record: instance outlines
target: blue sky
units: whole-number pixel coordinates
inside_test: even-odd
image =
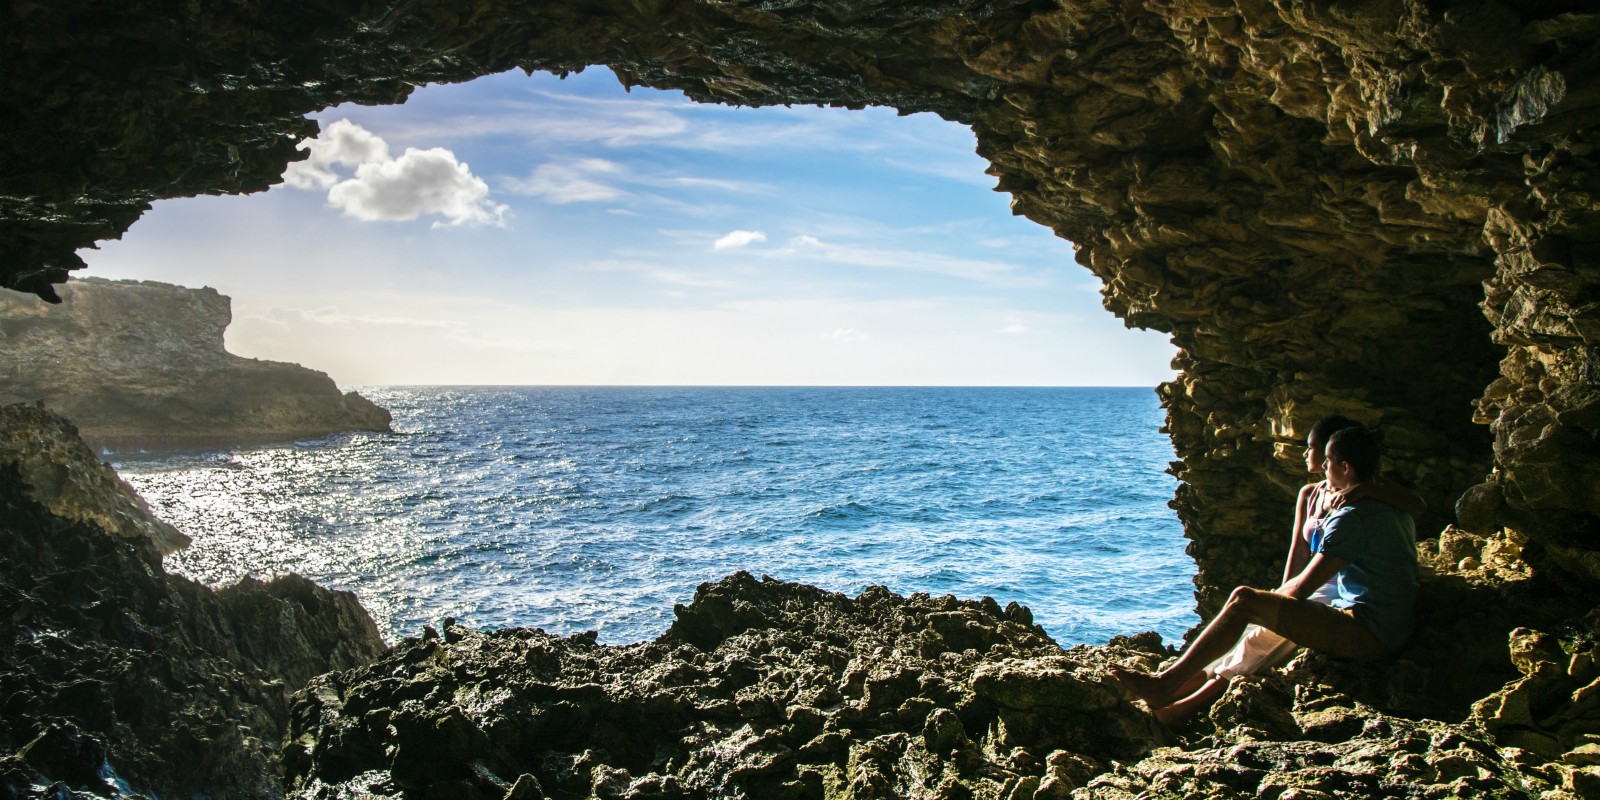
[[[160,202],[121,240],[84,254],[91,275],[213,286],[234,299],[228,347],[239,355],[296,362],[329,372],[341,384],[971,385],[1153,385],[1171,376],[1172,347],[1160,333],[1127,330],[1100,305],[1097,280],[1072,260],[1071,244],[1008,211],[1009,196],[995,192],[969,129],[925,113],[901,118],[889,109],[745,108],[694,104],[675,92],[623,88],[606,69],[593,68],[565,79],[512,72],[459,85],[425,87],[399,107],[340,106],[318,114],[324,132],[278,187],[247,197],[206,197]]]

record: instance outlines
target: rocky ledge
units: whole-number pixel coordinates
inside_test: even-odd
[[[32,297],[0,289],[0,403],[41,401],[73,420],[84,439],[99,450],[206,447],[285,441],[351,430],[388,431],[391,414],[354,392],[342,393],[328,375],[293,364],[243,358],[226,352],[222,336],[231,319],[230,299],[209,288],[194,289],[159,283],[89,279],[72,281],[60,287],[61,305],[44,304]]]

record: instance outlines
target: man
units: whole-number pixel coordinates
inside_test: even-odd
[[[1224,607],[1173,665],[1153,675],[1114,666],[1114,678],[1157,713],[1194,690],[1206,667],[1233,647],[1250,623],[1257,624],[1304,647],[1338,657],[1371,661],[1390,655],[1404,643],[1413,630],[1417,574],[1414,524],[1409,516],[1376,499],[1353,501],[1329,517],[1311,547],[1312,556],[1301,572],[1273,592],[1244,587],[1237,587]],[[1329,439],[1326,449],[1326,477],[1334,490],[1347,491],[1377,477],[1380,451],[1373,433],[1358,426],[1339,431]],[[1339,596],[1326,605],[1305,598],[1335,577]]]

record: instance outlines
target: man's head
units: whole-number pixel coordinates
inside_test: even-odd
[[[1344,489],[1372,479],[1378,474],[1380,462],[1380,448],[1375,435],[1364,427],[1357,425],[1336,431],[1329,439],[1326,449],[1327,471],[1329,482],[1337,489]]]

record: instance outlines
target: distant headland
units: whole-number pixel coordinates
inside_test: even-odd
[[[391,414],[355,392],[342,393],[329,375],[294,364],[238,357],[225,351],[222,335],[232,318],[230,298],[211,288],[193,289],[154,281],[74,280],[60,287],[63,302],[57,306],[17,292],[0,292],[0,396],[0,404],[39,401],[74,421],[85,441],[101,452],[145,448],[177,449],[256,444],[320,436],[349,430],[388,431]]]

